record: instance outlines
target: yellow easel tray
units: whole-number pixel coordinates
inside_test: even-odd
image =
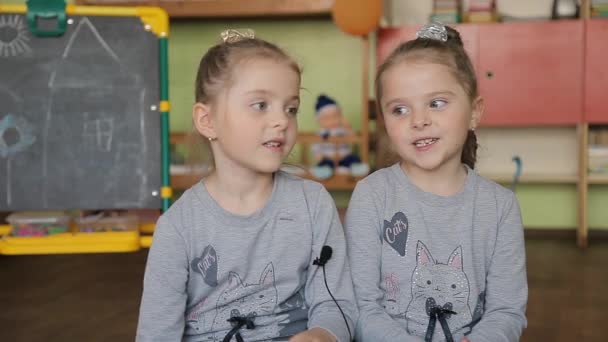
[[[0,237],[4,235],[6,235],[10,233],[12,228],[11,227],[10,225],[0,225]]]
[[[145,235],[140,237],[140,243],[141,247],[145,248],[149,248],[151,246],[152,242],[152,235]]]
[[[15,237],[7,235],[0,239],[0,254],[9,255],[38,254],[59,254],[92,253],[131,252],[139,250],[141,246],[139,231],[126,231],[124,232],[75,233],[64,233],[40,237]]]
[[[155,228],[155,223],[141,223],[139,226],[139,231],[142,233],[152,234],[154,232]]]

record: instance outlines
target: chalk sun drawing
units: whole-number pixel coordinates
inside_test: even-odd
[[[0,56],[5,58],[18,56],[32,51],[28,43],[30,39],[28,35],[28,30],[22,17],[15,15],[2,15],[0,18]]]

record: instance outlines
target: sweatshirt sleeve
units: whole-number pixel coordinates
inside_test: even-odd
[[[355,294],[359,310],[359,321],[357,325],[356,334],[358,341],[424,341],[420,337],[409,335],[407,331],[387,313],[380,303],[383,293],[380,287],[381,275],[381,253],[382,243],[379,232],[378,224],[381,213],[381,199],[377,198],[368,184],[363,181],[358,183],[351,198],[347,212],[345,226],[350,264],[352,268]]]
[[[333,200],[325,188],[321,187],[310,206],[314,208],[311,214],[313,229],[313,243],[309,269],[307,276],[305,293],[307,303],[309,307],[309,319],[308,328],[319,327],[327,330],[331,333],[341,342],[349,341],[349,328],[354,338],[354,327],[357,320],[357,310],[353,290],[350,268],[347,260],[345,239],[343,229]],[[348,328],[340,310],[329,294],[324,281],[323,268],[312,264],[314,260],[320,255],[323,246],[330,246],[334,252],[325,267],[325,271],[327,279],[327,285],[343,312],[348,324]]]
[[[519,341],[522,331],[526,327],[527,321],[525,315],[528,291],[527,283],[525,250],[523,229],[519,205],[514,194],[510,191],[506,200],[502,217],[500,218],[495,247],[486,279],[486,288],[485,309],[481,319],[473,328],[471,333],[466,337],[472,342],[502,342]]]
[[[151,341],[181,341],[185,327],[185,313],[187,298],[186,288],[189,274],[189,266],[185,240],[165,216],[161,216],[158,220],[153,238],[153,242],[149,252],[144,278],[144,285],[139,317],[136,340],[140,342]]]

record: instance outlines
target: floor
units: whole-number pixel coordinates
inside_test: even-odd
[[[0,256],[0,341],[134,341],[143,276],[147,250],[135,253],[121,254],[20,256]],[[608,341],[608,241],[592,242],[587,250],[577,249],[573,240],[529,238],[527,242],[528,274],[530,291],[528,309],[529,325],[521,341]]]

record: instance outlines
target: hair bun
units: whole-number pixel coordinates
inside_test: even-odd
[[[453,28],[449,26],[445,26],[447,33],[448,38],[447,41],[449,43],[453,43],[458,45],[463,46],[463,42],[461,36],[459,32]]]

